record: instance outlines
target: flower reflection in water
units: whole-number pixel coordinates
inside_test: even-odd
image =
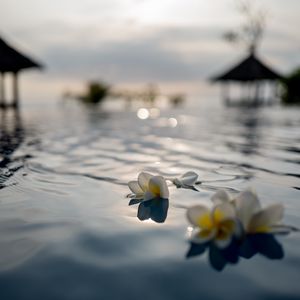
[[[167,199],[155,198],[155,199],[144,201],[139,204],[137,216],[139,220],[143,221],[144,220],[152,219],[154,221],[158,223],[162,223],[166,220],[169,206],[169,200]]]
[[[187,258],[189,258],[204,254],[208,248],[209,254],[208,256],[210,264],[214,269],[218,271],[222,271],[227,264],[234,264],[238,263],[240,258],[250,259],[257,254],[260,254],[270,259],[276,259],[278,260],[284,258],[284,253],[283,249],[281,245],[277,240],[274,235],[262,233],[263,234],[248,234],[242,242],[236,241],[232,242],[230,246],[224,249],[219,248],[213,243],[198,244],[191,242],[190,247],[186,255]]]
[[[132,205],[139,204],[137,215],[138,219],[142,221],[150,219],[154,221],[154,222],[161,223],[165,222],[165,221],[167,217],[169,206],[169,199],[158,198],[154,198],[154,199],[143,201],[144,200],[132,199],[130,200],[129,205]]]

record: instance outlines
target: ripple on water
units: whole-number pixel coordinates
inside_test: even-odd
[[[280,239],[285,251],[285,259],[274,261],[258,256],[249,260],[242,260],[238,265],[230,266],[220,275],[211,269],[205,256],[186,261],[184,257],[189,246],[185,241],[187,223],[185,219],[185,208],[198,203],[209,204],[209,198],[217,189],[222,188],[234,193],[249,186],[255,186],[264,205],[276,202],[284,202],[286,209],[286,222],[300,227],[299,178],[299,132],[300,120],[298,111],[275,107],[261,110],[226,109],[216,107],[213,121],[205,109],[185,109],[181,112],[169,110],[163,111],[156,118],[144,120],[137,119],[134,112],[117,112],[104,116],[96,112],[74,111],[60,115],[57,111],[46,127],[30,118],[31,125],[23,123],[25,142],[2,163],[0,170],[0,295],[10,299],[98,299],[99,295],[108,299],[132,298],[181,299],[196,299],[200,296],[211,299],[224,299],[224,295],[236,299],[296,299],[300,294],[298,279],[300,259],[298,251],[300,241],[298,233]],[[171,196],[165,224],[159,224],[149,220],[141,223],[137,217],[138,205],[128,206],[126,182],[135,178],[142,169],[172,178],[192,169],[199,174],[198,192],[171,187]],[[37,143],[27,143],[25,129],[38,127],[40,131],[31,135],[30,140],[36,137]],[[169,126],[169,118],[177,118],[176,127]],[[219,287],[213,290],[212,285]]]

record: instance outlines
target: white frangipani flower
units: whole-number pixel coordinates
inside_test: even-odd
[[[150,178],[154,176],[154,175],[145,172],[141,172],[138,176],[138,180],[136,181],[132,181],[128,182],[128,186],[131,191],[133,192],[135,200],[136,199],[143,199],[146,191],[147,191]]]
[[[191,206],[187,211],[187,218],[194,227],[196,232],[192,234],[191,242],[200,244],[212,241],[217,247],[221,248],[225,248],[230,245],[233,237],[240,235],[240,227],[239,223],[236,219],[235,211],[233,206],[229,203],[224,202],[219,204],[215,205],[211,210],[205,206],[201,205]]]
[[[287,231],[287,227],[280,224],[283,217],[284,212],[284,208],[282,204],[273,204],[265,208],[261,208],[261,205],[256,193],[250,190],[247,190],[242,192],[234,199],[234,203],[236,208],[238,218],[240,219],[244,229],[246,233],[279,233]]]
[[[218,190],[211,198],[211,200],[215,205],[220,204],[225,202],[226,203],[232,203],[233,205],[233,199],[231,199],[229,194],[224,190]]]
[[[222,203],[229,203],[235,207],[237,217],[240,221],[243,227],[245,233],[285,233],[290,231],[291,227],[280,224],[280,222],[283,218],[284,208],[282,204],[273,204],[265,208],[262,208],[259,200],[255,192],[251,190],[246,190],[240,193],[234,198],[230,198],[227,192],[220,190],[212,197],[213,204]]]
[[[198,191],[194,186],[198,178],[198,174],[192,171],[188,171],[190,172],[187,172],[180,177],[179,178],[175,178],[171,180],[174,185],[178,188],[182,188],[191,189]]]
[[[138,176],[138,180],[136,181],[130,181],[128,184],[129,189],[133,192],[134,196],[135,199],[148,200],[156,198],[160,198],[167,199],[169,198],[169,192],[168,187],[164,178],[165,177],[159,176],[155,176],[151,174],[145,172],[141,172]]]

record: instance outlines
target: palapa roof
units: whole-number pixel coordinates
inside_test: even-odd
[[[282,77],[276,72],[259,60],[254,53],[250,53],[250,55],[245,59],[228,71],[212,79],[214,81],[245,81],[266,80],[276,80]]]
[[[31,68],[42,68],[42,66],[14,49],[10,46],[0,37],[0,72],[16,72],[22,69]]]

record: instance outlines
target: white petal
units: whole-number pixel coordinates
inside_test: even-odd
[[[210,215],[210,211],[209,210],[206,206],[200,205],[194,205],[196,206],[189,207],[187,210],[186,215],[188,220],[192,225],[200,227],[199,226],[199,220],[205,215]]]
[[[162,176],[154,176],[150,179],[149,184],[149,191],[158,197],[166,199],[170,198],[169,197],[169,192],[167,184],[165,180]]]
[[[173,180],[172,178],[172,183],[178,188],[182,188],[182,183],[180,179],[176,178],[174,178]]]
[[[236,225],[235,227],[234,234],[237,238],[241,238],[244,234],[245,233],[244,230],[243,226],[240,220],[236,218],[235,221]]]
[[[218,232],[217,230],[214,240],[214,242],[218,248],[226,248],[231,243],[233,235],[235,235],[240,238],[242,232],[241,232],[240,228],[239,223],[236,219],[228,219],[221,222],[218,227]]]
[[[194,233],[192,235],[190,239],[193,243],[199,244],[203,244],[211,240],[215,237],[215,233],[216,233],[214,228],[210,230],[198,230]]]
[[[248,229],[249,232],[265,231],[273,225],[275,225],[282,220],[283,216],[284,208],[282,204],[274,204],[260,211],[253,215],[249,224]]]
[[[143,194],[143,191],[138,183],[138,181],[130,181],[129,183],[128,181],[128,186],[131,191],[135,194],[137,195],[142,194]]]
[[[179,180],[183,185],[186,185],[191,186],[195,184],[198,178],[198,174],[194,173],[196,172],[190,171],[188,172],[187,172],[180,177]]]
[[[144,172],[141,172],[138,176],[138,182],[142,190],[145,192],[149,189],[148,188],[149,181],[153,176],[152,174]]]
[[[144,195],[144,199],[142,200],[146,201],[151,200],[157,197],[157,196],[152,193],[149,191],[147,191]]]
[[[225,202],[229,202],[230,200],[230,198],[227,192],[223,190],[218,190],[211,198],[211,199],[214,204],[219,204]]]
[[[241,222],[245,229],[246,227],[247,229],[250,219],[252,218],[253,214],[260,210],[260,205],[259,200],[258,198],[254,192],[250,190],[247,190],[242,192],[236,197],[235,202],[237,213],[237,215]]]
[[[220,225],[219,228],[220,229],[227,232],[231,235],[233,235],[239,238],[244,234],[243,229],[238,219],[234,218],[228,218],[230,219],[223,220]]]
[[[236,217],[236,212],[233,205],[232,204],[228,202],[224,202],[224,203],[219,204],[214,207],[212,212],[212,216],[215,223],[217,224],[224,220],[233,219],[237,218]]]

